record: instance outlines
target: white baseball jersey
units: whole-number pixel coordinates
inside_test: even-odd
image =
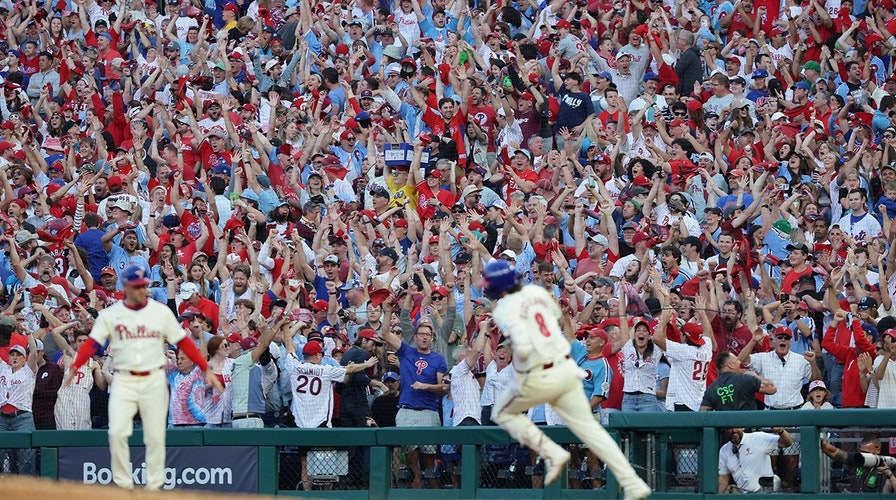
[[[31,411],[32,409],[33,394],[36,380],[36,373],[26,364],[17,371],[13,372],[11,366],[0,360],[0,406],[8,404],[16,407],[18,410]]]
[[[867,212],[857,220],[853,222],[853,216],[850,214],[843,216],[839,221],[840,228],[848,235],[857,240],[863,240],[867,236],[875,237],[880,235],[882,231],[881,225],[875,217]]]
[[[670,363],[670,374],[665,403],[667,411],[674,411],[675,404],[684,405],[694,411],[698,411],[706,388],[706,376],[712,362],[712,347],[710,339],[704,337],[705,343],[699,347],[666,340],[666,356]]]
[[[88,360],[88,363],[80,367],[77,371],[70,386],[61,385],[57,393],[58,397],[54,407],[54,413],[57,429],[62,430],[77,430],[92,429],[90,392],[94,384],[93,371]],[[71,363],[72,359],[67,357],[66,362],[68,366],[65,371],[66,378],[71,370]]]
[[[114,370],[142,372],[159,369],[167,366],[167,360],[164,349],[164,342],[174,345],[181,341],[186,335],[173,313],[166,305],[150,299],[145,306],[138,310],[128,308],[122,300],[101,311],[89,336],[102,346],[110,340],[110,354],[114,360]]]
[[[561,311],[555,297],[543,288],[533,285],[526,285],[521,291],[502,297],[493,311],[493,317],[497,326],[510,338],[513,354],[513,367],[520,372],[527,372],[536,367],[559,361],[570,353],[570,345],[562,333],[559,322]]]
[[[344,382],[346,375],[346,369],[340,366],[324,365],[318,365],[299,361],[294,353],[288,355],[286,359],[286,368],[289,373],[293,394],[291,408],[297,428],[315,428],[326,422],[326,427],[331,427],[334,403],[333,388],[333,382]]]

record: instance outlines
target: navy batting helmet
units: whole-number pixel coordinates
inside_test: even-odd
[[[149,274],[142,266],[134,264],[136,265],[131,265],[125,268],[121,274],[121,280],[123,285],[130,286],[141,286],[150,284]]]
[[[509,289],[517,285],[518,281],[515,269],[505,260],[499,259],[491,262],[486,265],[483,271],[483,277],[485,284],[483,291],[485,295],[491,299],[496,299],[503,293]]]

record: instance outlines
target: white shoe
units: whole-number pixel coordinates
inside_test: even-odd
[[[651,494],[651,490],[642,480],[639,485],[635,487],[628,487],[624,489],[624,500],[641,500],[647,498]]]
[[[544,486],[548,486],[557,480],[566,470],[566,466],[572,456],[567,451],[562,451],[562,455],[558,457],[545,459],[545,471]]]

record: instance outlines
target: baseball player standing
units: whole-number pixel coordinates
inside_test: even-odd
[[[544,485],[550,485],[565,471],[570,454],[546,436],[522,413],[531,407],[543,403],[550,403],[573,432],[608,466],[624,489],[626,499],[643,499],[650,495],[650,489],[637,475],[617,445],[603,427],[595,420],[582,388],[582,372],[570,356],[570,345],[560,328],[561,309],[553,296],[542,288],[533,285],[521,286],[514,269],[504,259],[488,263],[483,272],[482,290],[492,301],[498,301],[492,315],[498,327],[509,337],[513,354],[514,378],[510,386],[496,401],[492,419],[519,441],[539,453],[545,460],[546,471]]]
[[[159,490],[164,483],[166,415],[168,407],[165,344],[176,345],[205,372],[207,384],[223,390],[223,386],[201,355],[195,345],[185,334],[171,310],[164,304],[150,299],[148,270],[133,264],[122,271],[121,280],[125,290],[125,299],[103,310],[97,318],[88,340],[81,347],[65,381],[64,385],[69,387],[79,368],[85,364],[96,349],[108,342],[116,373],[109,400],[109,438],[113,481],[120,487],[132,490],[134,486],[129,466],[130,458],[128,439],[133,430],[133,416],[139,412],[143,425],[147,475],[146,490]]]

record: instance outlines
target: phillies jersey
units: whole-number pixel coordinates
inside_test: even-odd
[[[114,370],[119,371],[144,372],[163,368],[167,366],[167,358],[165,354],[165,343],[175,345],[185,337],[185,333],[170,309],[162,303],[149,299],[143,307],[135,309],[126,306],[123,300],[101,311],[89,336],[101,346],[110,341],[110,355],[114,361]]]
[[[294,353],[290,353],[286,358],[285,366],[290,378],[293,395],[291,409],[297,428],[316,428],[325,423],[326,427],[330,427],[334,408],[334,399],[333,382],[344,382],[346,375],[346,369],[340,366],[320,365],[300,361]]]
[[[513,354],[513,364],[516,371],[524,373],[543,365],[556,362],[570,354],[570,346],[560,329],[559,320],[562,313],[554,296],[542,288],[534,285],[527,285],[520,291],[501,298],[493,311],[493,317],[498,327],[510,338]]]
[[[710,366],[713,362],[713,357],[711,341],[704,336],[705,344],[698,347],[667,340],[665,354],[670,363],[670,374],[666,398],[665,406],[668,411],[674,411],[675,404],[682,404],[694,411],[699,411],[700,406],[706,387],[707,374]]]
[[[428,384],[438,384],[438,373],[447,374],[448,370],[446,358],[433,350],[425,354],[403,342],[401,346],[396,353],[400,360],[401,388],[399,399],[399,406],[417,409],[427,409],[435,411],[439,411],[440,396],[428,391],[414,389],[410,386],[417,381]]]
[[[27,363],[17,371],[13,372],[12,367],[0,359],[0,406],[11,405],[17,409],[30,412],[32,408],[33,394],[36,381],[36,373],[31,369]]]

